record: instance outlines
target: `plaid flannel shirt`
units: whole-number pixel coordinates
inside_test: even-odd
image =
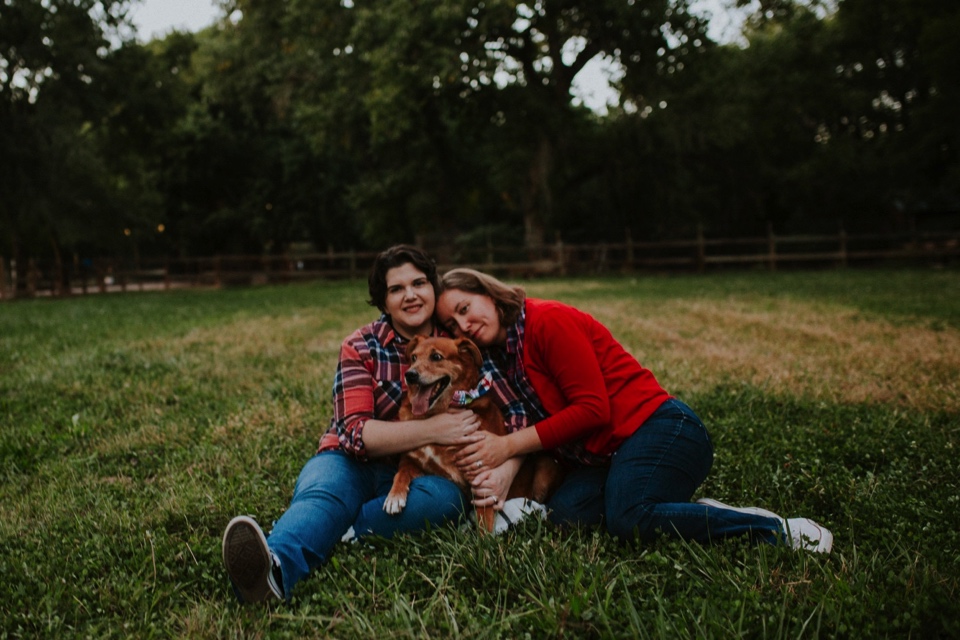
[[[320,439],[318,451],[339,449],[361,460],[368,460],[368,455],[363,440],[363,429],[370,419],[393,421],[397,419],[405,391],[404,375],[409,366],[406,360],[405,351],[409,341],[394,331],[387,316],[383,315],[377,320],[359,329],[345,339],[341,346],[340,356],[333,386],[333,415],[329,429]],[[493,359],[485,355],[480,375],[490,374],[492,379],[491,393],[495,403],[500,408],[509,432],[528,426],[524,404],[516,395],[501,370]],[[436,330],[433,335],[444,335]]]

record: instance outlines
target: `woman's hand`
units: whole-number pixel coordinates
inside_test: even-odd
[[[487,469],[476,475],[471,482],[471,488],[473,496],[472,504],[476,507],[492,507],[499,512],[503,507],[510,487],[522,463],[522,458],[509,459],[505,464],[492,468]]]
[[[499,467],[512,456],[507,438],[487,432],[482,432],[476,442],[464,447],[458,455],[457,460],[458,467],[471,479],[485,470]]]
[[[433,444],[463,446],[477,443],[482,437],[482,432],[479,432],[480,420],[472,410],[456,409],[429,418],[423,421],[429,424],[435,435],[433,439]]]
[[[478,431],[481,422],[472,410],[457,409],[449,412],[428,418],[402,422],[374,420],[367,420],[362,436],[369,457],[382,457],[406,452],[430,444],[462,446],[475,444],[482,436],[482,432]]]

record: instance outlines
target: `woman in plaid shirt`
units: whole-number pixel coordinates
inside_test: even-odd
[[[458,520],[463,516],[466,500],[454,482],[430,475],[414,479],[405,509],[398,515],[385,514],[382,507],[397,468],[391,456],[431,443],[454,445],[472,444],[480,438],[478,419],[471,410],[458,410],[422,420],[396,422],[403,393],[403,376],[408,366],[404,354],[408,341],[415,335],[442,335],[433,321],[438,279],[434,262],[417,248],[398,244],[378,255],[368,279],[370,302],[383,313],[379,319],[358,329],[343,341],[333,389],[334,416],[316,454],[301,470],[290,505],[267,538],[252,517],[236,516],[226,528],[223,540],[223,558],[236,593],[243,603],[289,598],[296,584],[328,559],[330,552],[351,528],[358,537],[370,533],[386,537]],[[520,407],[501,376],[495,374],[493,393],[505,411],[508,425],[518,429],[524,422]]]

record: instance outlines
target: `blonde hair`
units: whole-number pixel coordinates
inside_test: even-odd
[[[458,290],[473,294],[485,295],[492,299],[498,311],[501,323],[505,326],[513,325],[521,314],[526,296],[523,288],[515,285],[509,285],[490,275],[468,268],[457,268],[447,272],[441,277],[438,295],[447,290]]]

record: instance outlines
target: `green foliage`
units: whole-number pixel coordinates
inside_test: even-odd
[[[872,636],[953,637],[960,633],[957,415],[878,404],[833,404],[776,394],[731,380],[685,398],[708,423],[718,455],[701,495],[816,518],[836,534],[834,554],[822,557],[735,540],[708,547],[667,539],[638,547],[621,546],[601,531],[563,531],[533,520],[496,539],[450,528],[392,540],[375,539],[339,546],[332,560],[299,586],[294,603],[269,609],[234,604],[220,558],[220,535],[232,515],[252,512],[267,524],[286,508],[295,477],[330,417],[329,392],[341,337],[373,316],[359,281],[238,290],[129,294],[7,304],[0,315],[0,550],[2,637],[558,637],[835,637]],[[634,300],[653,307],[675,299],[736,300],[761,308],[783,297],[817,307],[855,305],[867,318],[956,332],[960,327],[956,272],[846,272],[530,282],[527,287],[587,308]],[[623,328],[627,341],[643,344],[642,330]]]
[[[708,38],[708,23],[687,0],[649,2],[472,0],[299,2],[224,1],[222,20],[200,34],[174,33],[144,46],[133,41],[125,18],[130,0],[10,0],[0,7],[0,230],[0,255],[25,264],[31,258],[52,262],[81,258],[281,252],[295,243],[311,242],[318,250],[381,247],[400,240],[449,245],[491,228],[504,229],[530,246],[559,237],[571,242],[689,238],[700,228],[712,236],[832,232],[842,223],[849,232],[955,229],[960,190],[957,50],[958,4],[949,0],[771,0],[729,3],[754,9],[738,42],[719,45]],[[579,106],[570,91],[582,70],[601,61],[617,70],[620,103],[602,116]]]
[[[689,14],[685,1],[656,3],[641,10],[619,2],[525,4],[514,2],[361,2],[293,5],[285,9],[240,1],[244,17],[236,32],[253,69],[273,68],[264,85],[272,99],[297,114],[296,132],[311,141],[316,153],[326,155],[335,149],[348,159],[345,171],[323,178],[337,180],[336,201],[360,219],[363,237],[371,246],[430,233],[447,239],[482,224],[509,224],[524,231],[527,243],[540,243],[555,224],[554,201],[565,201],[571,134],[591,119],[585,110],[572,108],[570,91],[574,77],[597,55],[620,61],[645,79],[656,75],[657,63],[680,49],[689,56],[704,41],[705,24]]]
[[[60,247],[100,241],[106,234],[104,228],[116,218],[117,210],[107,204],[118,190],[97,143],[94,128],[111,111],[102,94],[117,70],[111,64],[110,40],[121,42],[128,0],[14,0],[0,5],[0,172],[4,177],[0,184],[0,253],[26,261],[27,255],[61,259]]]

